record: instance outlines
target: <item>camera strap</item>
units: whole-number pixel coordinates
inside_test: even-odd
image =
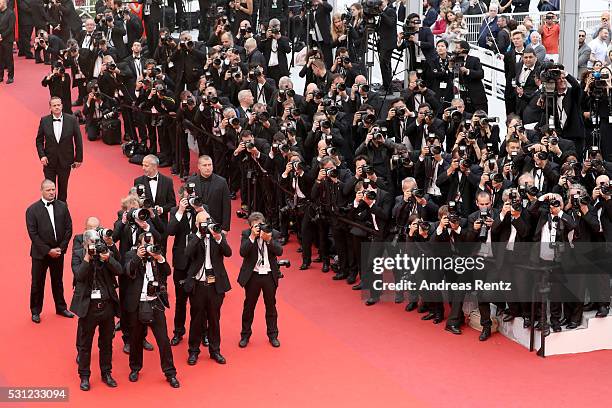
[[[265,263],[266,247],[266,245],[262,238],[258,238],[257,246],[258,250],[258,266],[262,267]]]

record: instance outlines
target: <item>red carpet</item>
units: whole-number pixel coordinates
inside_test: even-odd
[[[604,385],[612,373],[612,351],[540,359],[498,334],[485,343],[478,342],[478,332],[468,329],[462,337],[443,332],[443,327],[420,321],[417,313],[405,313],[402,306],[387,303],[366,308],[357,293],[319,270],[299,271],[294,237],[285,250],[294,267],[285,272],[278,294],[279,322],[281,349],[274,349],[266,342],[263,303],[258,305],[253,337],[247,350],[238,348],[243,291],[235,281],[241,260],[237,254],[239,234],[245,222],[234,218],[229,239],[236,255],[227,264],[234,289],[226,296],[222,314],[222,351],[229,363],[221,367],[207,358],[206,350],[196,367],[187,366],[186,340],[173,350],[181,387],[178,391],[167,386],[161,373],[157,351],[145,353],[145,364],[138,383],[128,383],[128,358],[121,351],[122,343],[118,335],[114,343],[113,373],[119,384],[118,388],[110,389],[100,382],[95,345],[92,358],[92,390],[87,393],[79,391],[75,353],[76,319],[69,320],[55,315],[48,280],[42,323],[38,326],[30,321],[29,306],[30,263],[28,238],[25,226],[25,208],[39,197],[38,188],[42,175],[34,144],[39,117],[48,112],[48,91],[39,83],[47,68],[19,59],[16,65],[16,84],[0,84],[0,121],[3,135],[0,171],[4,176],[4,197],[1,211],[0,266],[2,273],[0,292],[3,313],[0,352],[0,386],[53,386],[70,387],[70,406],[131,406],[145,401],[145,394],[157,406],[173,403],[182,406],[364,407],[385,406],[408,407],[485,406],[524,407],[544,404],[552,406],[602,406],[612,398],[612,389]],[[72,173],[69,192],[69,204],[76,233],[81,232],[86,216],[97,215],[107,227],[114,222],[121,197],[125,196],[134,177],[141,174],[140,167],[128,164],[118,148],[85,140],[84,166]],[[71,297],[69,256],[65,263],[65,291],[67,303]],[[171,331],[173,311],[166,313]]]

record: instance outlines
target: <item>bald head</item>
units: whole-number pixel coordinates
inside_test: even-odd
[[[85,230],[93,230],[97,229],[100,225],[100,221],[97,217],[91,216],[86,219],[85,228]]]
[[[56,191],[55,183],[48,179],[46,179],[42,181],[40,189],[42,198],[46,200],[47,201],[52,201],[55,199]]]

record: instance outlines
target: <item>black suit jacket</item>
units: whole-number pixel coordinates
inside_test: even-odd
[[[396,48],[397,42],[397,18],[395,10],[390,4],[380,15],[378,30],[379,36],[379,42],[378,46],[380,51],[385,50],[391,50]]]
[[[122,274],[123,270],[119,262],[111,255],[107,262],[102,262],[93,260],[89,262],[83,261],[75,272],[76,287],[71,301],[70,310],[75,313],[78,317],[83,318],[87,316],[88,311],[91,298],[91,292],[93,288],[94,262],[97,262],[99,266],[96,275],[96,279],[100,281],[109,294],[114,310],[114,315],[119,316],[120,307],[119,306],[119,300],[115,288],[115,277]]]
[[[131,227],[127,224],[123,224],[121,219],[123,212],[120,212],[118,219],[114,224],[113,233],[112,237],[114,242],[119,242],[119,251],[122,264],[125,264],[126,258],[126,254],[137,244],[133,240],[131,231]],[[161,243],[161,235],[154,226],[151,218],[147,222],[150,227],[149,232],[151,232],[156,243]],[[140,233],[144,232],[141,228],[137,228],[136,238],[137,240]]]
[[[144,280],[144,276],[146,272],[146,263],[136,255],[136,251],[132,249],[126,256],[125,273],[129,279],[125,297],[125,302],[123,301],[127,312],[137,312]],[[167,262],[159,263],[157,261],[153,260],[154,277],[158,280],[160,286],[166,286],[167,278],[170,275],[171,271],[170,267]]]
[[[52,248],[60,248],[63,254],[65,254],[72,234],[72,220],[66,204],[61,201],[55,200],[53,205],[54,207],[54,215],[55,233],[45,205],[42,200],[38,200],[27,208],[26,213],[26,223],[31,242],[30,256],[34,259],[44,259]]]
[[[315,22],[318,25],[324,44],[331,45],[332,43],[331,33],[330,29],[331,25],[331,13],[333,10],[333,6],[326,1],[328,0],[323,0],[312,14],[313,18],[310,23],[310,26],[313,30]],[[311,34],[306,33],[307,37]]]
[[[158,172],[157,190],[154,204],[163,208],[163,214],[159,214],[160,218],[167,223],[168,221],[168,213],[172,207],[177,206],[173,183],[172,179]],[[138,177],[134,180],[134,186],[141,184],[145,186],[146,198],[153,199],[148,179],[145,175]]]
[[[211,235],[209,240],[210,246],[210,260],[215,278],[215,289],[218,294],[225,293],[231,289],[230,282],[224,264],[223,257],[231,257],[232,251],[228,243],[224,234],[222,234],[222,239],[218,244]],[[193,287],[194,281],[201,269],[205,261],[205,255],[203,241],[196,233],[189,236],[189,242],[184,254],[188,257],[190,266],[187,275],[187,280],[184,285],[185,290],[190,292]]]
[[[484,73],[481,63],[478,57],[468,55],[466,58],[465,67],[469,70],[469,74],[460,74],[460,81],[466,86],[466,91],[462,93],[462,98],[469,97],[473,104],[478,104],[487,103],[487,99],[483,83]]]
[[[279,66],[278,67],[281,76],[288,76],[289,72],[287,58],[287,54],[291,52],[291,48],[290,43],[288,37],[282,36],[277,42],[278,49],[277,53]],[[263,55],[265,61],[270,61],[270,57],[272,44],[272,39],[267,39],[259,42],[259,49]]]
[[[176,218],[178,207],[173,207],[170,211],[170,216],[167,231],[168,235],[175,237],[173,242],[172,253],[172,259],[175,275],[178,269],[185,273],[188,266],[189,262],[185,252],[187,245],[187,236],[191,234],[195,229],[195,215],[192,216],[191,223],[189,222],[186,211],[182,216],[180,222]]]
[[[36,139],[36,145],[39,158],[47,157],[50,166],[56,168],[69,168],[74,162],[83,162],[83,151],[82,136],[77,119],[72,115],[63,113],[62,133],[58,144],[56,140],[53,128],[53,118],[51,114],[41,118]]]
[[[201,197],[203,202],[208,206],[209,213],[216,223],[220,223],[224,231],[230,231],[231,211],[231,204],[229,188],[226,179],[216,174],[212,174],[207,194],[203,196],[203,185],[200,174],[197,174],[190,177],[186,182],[194,182],[196,186],[195,190],[198,197]]]
[[[251,242],[250,237],[251,229],[243,230],[241,236],[240,255],[243,259],[238,279],[238,283],[243,287],[245,286],[255,271],[253,271],[258,259],[258,244],[256,239],[255,242]],[[280,272],[276,257],[283,255],[283,248],[278,241],[279,233],[273,230],[272,239],[269,243],[265,243],[267,250],[268,259],[271,270],[271,274],[275,284],[278,288],[278,280],[280,276]]]

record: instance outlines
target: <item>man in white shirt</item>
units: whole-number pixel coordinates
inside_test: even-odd
[[[606,64],[608,48],[608,44],[607,44],[610,32],[608,28],[603,27],[599,31],[597,38],[593,39],[588,45],[591,50],[589,61],[587,64],[587,68],[592,68],[595,61],[599,61],[605,65]]]

